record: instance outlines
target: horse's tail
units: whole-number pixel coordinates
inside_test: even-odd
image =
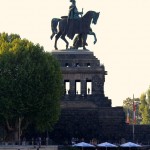
[[[56,33],[57,35],[57,26],[59,22],[61,19],[57,18],[53,18],[51,21],[51,28],[52,32],[51,39],[53,38]]]

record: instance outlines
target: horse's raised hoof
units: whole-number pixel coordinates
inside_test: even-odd
[[[97,40],[96,41],[95,39],[94,44],[96,44]]]
[[[55,46],[55,50],[58,50],[57,46],[56,48]]]

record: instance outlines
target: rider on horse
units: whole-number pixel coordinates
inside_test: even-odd
[[[50,37],[50,39],[53,39],[54,35],[57,34],[57,26],[59,22],[61,19],[65,19],[67,18],[67,24],[68,24],[66,29],[67,35],[69,35],[68,37],[72,39],[73,39],[75,29],[76,25],[74,24],[77,24],[77,20],[80,18],[79,15],[83,16],[82,15],[83,13],[83,9],[82,12],[78,12],[78,10],[76,6],[76,1],[74,0],[70,0],[70,2],[72,2],[71,6],[69,8],[69,12],[68,16],[62,16],[60,20],[59,18],[54,18],[51,20],[51,24],[52,34]]]
[[[58,49],[57,46],[57,42],[60,37],[66,44],[66,49],[68,49],[69,43],[65,37],[66,37],[66,35],[71,39],[73,39],[74,35],[77,34],[80,36],[75,40],[74,44],[74,48],[75,46],[77,48],[82,46],[84,50],[85,49],[87,48],[85,46],[87,45],[86,41],[87,39],[87,35],[93,35],[95,39],[94,42],[95,45],[96,41],[97,41],[95,33],[92,31],[90,27],[91,23],[96,24],[99,17],[100,12],[90,11],[88,11],[83,17],[82,15],[80,19],[80,17],[78,16],[83,14],[83,10],[82,8],[82,12],[78,12],[76,5],[76,1],[74,0],[70,0],[71,3],[72,1],[72,5],[70,7],[69,11],[69,15],[67,16],[62,16],[61,19],[57,18],[53,18],[51,21],[51,24],[52,34],[50,38],[52,39],[55,35],[55,42],[54,46],[56,50]],[[58,27],[58,33],[57,30],[57,25]],[[81,41],[81,45],[80,43]]]
[[[69,8],[69,12],[68,19],[78,19],[80,14],[81,15],[84,13],[82,12],[78,12],[78,10],[76,6],[76,1],[75,0],[71,0],[69,1],[73,3],[72,4]]]
[[[71,0],[69,1],[73,3],[72,4],[69,8],[68,23],[68,29],[67,36],[71,39],[73,39],[75,32],[76,25],[78,22],[79,17],[80,19],[79,15],[81,15],[81,17],[83,13],[83,9],[82,12],[78,12],[78,10],[76,6],[76,1],[75,0]]]

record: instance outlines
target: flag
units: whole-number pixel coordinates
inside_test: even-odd
[[[133,123],[136,124],[136,104],[133,100]]]
[[[127,114],[126,123],[130,124],[128,123],[130,123],[129,114],[129,110],[127,108]]]

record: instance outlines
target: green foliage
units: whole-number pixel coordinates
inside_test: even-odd
[[[150,107],[150,86],[149,89],[147,91],[147,102]]]
[[[150,124],[150,88],[149,88],[146,93],[141,94],[140,100],[141,104],[140,105],[139,110],[141,114],[142,121],[141,124]]]
[[[34,123],[39,131],[45,131],[48,129],[50,130],[57,121],[59,116],[60,110],[60,100],[62,93],[62,77],[58,62],[52,57],[50,53],[44,52],[43,48],[39,44],[35,45],[31,42],[25,39],[21,39],[19,35],[13,34],[9,35],[3,32],[0,36],[0,120],[0,124],[5,124],[8,130],[17,130],[18,126],[18,117],[21,122],[21,129],[26,129],[29,124]]]
[[[140,120],[141,116],[140,118],[141,115],[139,111],[138,112],[140,100],[141,99],[137,98],[132,99],[128,97],[129,98],[125,98],[127,99],[123,101],[123,107],[126,115],[127,117],[127,111],[129,114],[129,118],[131,125],[133,122],[133,100],[135,102],[136,106],[136,124],[140,124],[140,122],[141,118]]]
[[[142,118],[142,124],[150,124],[150,110],[147,104],[144,108],[143,113],[142,111],[142,116],[143,120]]]
[[[146,100],[146,94],[144,93],[142,93],[140,97],[140,104],[139,111],[142,113],[143,112],[146,105],[147,105]]]
[[[123,101],[123,107],[125,111],[127,117],[127,110],[128,110],[130,115],[129,116],[130,121],[132,124],[133,118],[133,100],[136,104],[136,123],[139,124],[150,124],[150,86],[149,88],[146,92],[141,94],[140,98],[132,99],[131,98],[127,98],[127,99]]]

